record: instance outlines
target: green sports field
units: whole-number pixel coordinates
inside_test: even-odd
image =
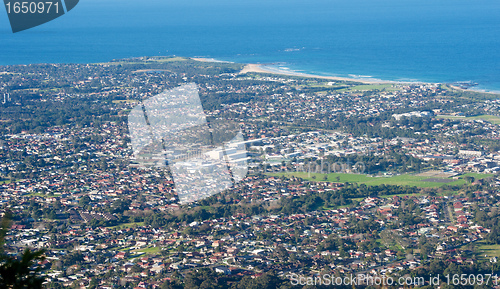
[[[451,116],[449,115],[439,115],[435,117],[438,118],[450,119],[463,120],[481,120],[489,122],[493,124],[500,124],[500,117],[491,115],[482,115],[470,117]]]
[[[500,245],[496,244],[487,244],[485,240],[482,240],[475,243],[473,243],[477,246],[476,257],[481,260],[486,261],[490,259],[491,257],[495,257],[500,258]],[[466,249],[467,245],[463,245],[462,249]]]
[[[422,181],[430,178],[431,177],[418,176],[411,174],[405,174],[393,176],[386,176],[374,177],[362,174],[355,174],[337,173],[327,174],[327,180],[324,179],[325,174],[313,173],[293,172],[295,173],[274,173],[269,175],[281,177],[281,176],[290,177],[298,177],[306,180],[324,182],[324,181],[331,182],[338,182],[343,183],[348,182],[352,183],[365,184],[371,186],[381,185],[384,184],[389,185],[414,186],[424,188],[440,187],[443,186],[448,185],[452,186],[465,184],[466,182],[463,178],[466,176],[471,176],[476,179],[482,179],[493,176],[490,174],[484,174],[468,173],[463,175],[458,179],[446,183],[427,181]],[[448,179],[440,178],[439,179],[447,180]]]

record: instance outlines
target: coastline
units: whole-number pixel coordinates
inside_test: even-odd
[[[235,62],[219,60],[212,58],[195,57],[190,57],[188,58],[196,61],[205,62],[223,63],[233,63]]]
[[[354,82],[371,85],[372,84],[441,84],[458,91],[481,93],[500,96],[500,91],[487,91],[473,88],[467,89],[462,88],[450,83],[413,81],[396,81],[376,79],[342,77],[318,75],[309,73],[304,73],[271,67],[265,64],[247,63],[239,73],[239,74],[252,73],[263,73],[281,75],[305,77],[306,78],[315,78],[336,81],[341,81]],[[218,60],[213,58],[206,58],[190,57],[192,60],[204,62],[234,63],[234,62]]]
[[[287,71],[282,69],[276,68],[272,68],[266,65],[262,64],[256,64],[248,63],[250,64],[245,64],[244,68],[238,74],[252,73],[250,72],[259,73],[267,73],[280,75],[297,76],[311,78],[317,78],[329,80],[342,81],[346,81],[363,83],[368,84],[385,84],[389,83],[393,84],[398,83],[407,83],[405,82],[390,81],[380,80],[370,80],[353,78],[330,76],[324,76],[298,72],[292,71]],[[226,63],[234,63],[227,61],[223,61],[212,58],[190,57],[190,59],[197,61],[203,62]]]
[[[282,69],[276,68],[272,68],[268,66],[260,64],[246,64],[242,71],[238,74],[243,74],[251,72],[258,73],[268,73],[281,75],[296,76],[310,78],[316,78],[328,80],[341,81],[356,82],[366,84],[395,84],[408,83],[406,82],[391,81],[385,80],[371,79],[369,80],[361,78],[360,79],[356,78],[341,77],[331,76],[326,76],[303,73],[292,71],[287,71]]]

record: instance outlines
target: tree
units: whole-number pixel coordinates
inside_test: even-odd
[[[279,288],[288,282],[282,280],[276,276],[274,272],[270,271],[257,278],[253,279],[247,276],[243,278],[240,282],[234,284],[231,288],[234,289],[270,289]]]
[[[468,183],[473,183],[475,179],[474,177],[470,176],[464,176],[464,180]]]
[[[496,225],[494,225],[490,232],[487,236],[486,239],[489,244],[500,244],[500,229],[497,223]]]
[[[115,201],[114,201],[111,207],[113,213],[120,213],[120,214],[127,210],[128,210],[129,206],[130,206],[131,202],[130,200],[125,200],[119,199]]]
[[[92,277],[91,281],[90,279],[89,287],[90,289],[94,289],[98,287],[99,283],[99,281],[94,277]]]
[[[79,199],[79,205],[80,207],[84,207],[88,205],[89,204],[91,200],[89,196],[85,195],[83,196]]]
[[[138,264],[134,264],[131,269],[132,272],[134,273],[138,273],[143,271],[143,270]]]
[[[184,288],[212,288],[214,289],[219,288],[223,288],[219,283],[219,279],[217,275],[213,270],[207,268],[203,268],[196,271],[192,271],[186,274],[184,281]]]
[[[3,256],[0,259],[2,263],[0,267],[0,288],[11,288],[15,289],[20,288],[42,288],[42,284],[44,281],[44,277],[39,275],[40,268],[37,267],[34,271],[30,268],[35,265],[35,261],[43,260],[44,251],[42,250],[33,252],[26,248],[20,259]]]
[[[1,222],[0,241],[0,288],[10,288],[15,289],[26,288],[35,289],[42,288],[42,284],[45,279],[39,273],[41,269],[36,264],[37,261],[44,259],[44,250],[32,251],[26,248],[20,258],[17,258],[6,255],[3,250],[3,246],[7,230],[10,226],[10,213],[7,211]]]

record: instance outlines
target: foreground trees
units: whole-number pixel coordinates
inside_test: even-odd
[[[44,277],[40,275],[41,268],[37,266],[36,262],[44,259],[44,250],[32,251],[29,249],[25,249],[24,253],[18,258],[9,256],[4,252],[3,247],[6,233],[10,225],[10,213],[7,212],[1,222],[0,241],[0,288],[8,288],[17,289],[26,288],[35,289],[42,288],[42,284],[44,281]]]

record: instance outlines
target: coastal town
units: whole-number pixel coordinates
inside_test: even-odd
[[[19,256],[26,248],[43,251],[43,257],[35,263],[46,288],[250,288],[250,284],[271,288],[265,282],[278,282],[282,288],[303,288],[290,282],[290,276],[312,277],[326,274],[341,277],[356,273],[372,276],[416,277],[441,276],[444,283],[446,274],[496,274],[500,269],[500,225],[498,221],[500,200],[500,96],[460,89],[447,84],[376,82],[267,73],[232,63],[218,63],[184,58],[144,57],[97,64],[53,64],[0,66],[0,164],[0,212],[9,225],[3,239],[4,251],[10,256]],[[222,193],[189,204],[180,204],[169,166],[143,167],[136,163],[127,124],[128,113],[144,100],[185,83],[196,83],[202,106],[215,132],[219,123],[236,123],[245,140],[248,171],[244,178]],[[491,281],[473,288],[500,288]],[[411,285],[434,287],[428,283]]]

